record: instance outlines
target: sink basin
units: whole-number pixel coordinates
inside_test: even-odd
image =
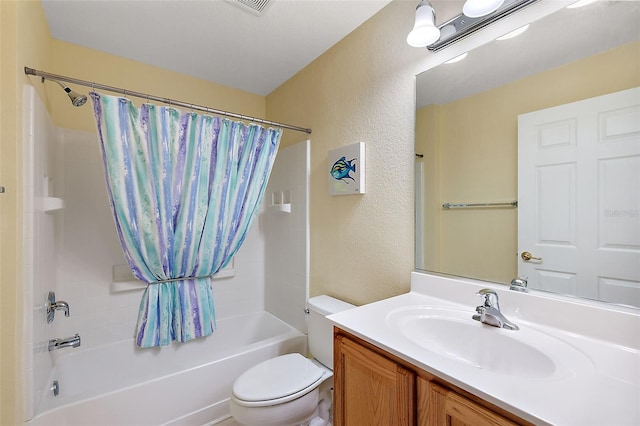
[[[463,366],[485,370],[493,373],[526,378],[551,378],[572,376],[577,367],[582,370],[591,363],[586,355],[572,346],[548,334],[521,326],[520,330],[510,330],[493,327],[472,319],[473,312],[461,309],[425,306],[415,306],[395,310],[389,313],[386,320],[388,326],[408,340],[433,354],[459,363]]]

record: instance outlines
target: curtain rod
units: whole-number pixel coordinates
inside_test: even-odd
[[[167,104],[171,106],[178,106],[191,109],[253,122],[311,134],[311,129],[282,123],[275,122],[258,118],[230,112],[215,109],[207,107],[170,99],[110,86],[50,73],[27,67],[23,67],[26,75],[41,76],[43,83],[45,79],[70,83],[121,94],[125,96],[131,96],[159,102]]]

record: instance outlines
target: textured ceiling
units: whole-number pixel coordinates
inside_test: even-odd
[[[391,0],[272,0],[260,17],[226,0],[43,0],[43,6],[53,38],[182,73],[256,94],[267,95],[384,7]]]

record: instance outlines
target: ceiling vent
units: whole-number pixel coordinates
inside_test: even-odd
[[[271,2],[271,0],[225,0],[230,3],[235,5],[257,16],[260,16],[264,14]]]

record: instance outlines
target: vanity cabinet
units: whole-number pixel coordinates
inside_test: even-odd
[[[334,381],[334,425],[355,426],[359,425],[382,426],[393,425],[402,426],[415,424],[415,373],[381,354],[367,348],[355,341],[342,335],[336,335],[334,342],[334,378],[340,378]]]
[[[530,425],[509,413],[482,400],[340,329],[336,327],[334,339],[334,426],[401,426],[408,425],[431,426],[495,426]]]
[[[423,418],[418,424],[423,425],[446,426],[463,426],[488,425],[497,426],[516,425],[518,424],[475,402],[450,389],[439,385],[434,382],[419,378],[419,389],[424,390],[426,397],[426,407],[423,411]]]

